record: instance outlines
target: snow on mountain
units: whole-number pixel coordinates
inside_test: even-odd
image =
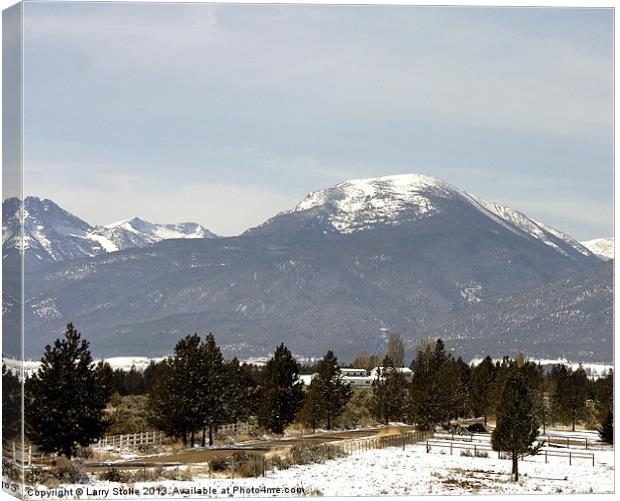
[[[106,250],[111,251],[134,247],[143,247],[166,239],[185,238],[213,238],[217,236],[197,223],[157,224],[148,222],[136,217],[131,219],[96,228],[92,235],[103,245]]]
[[[581,244],[588,249],[598,257],[604,261],[610,260],[614,258],[614,238],[612,237],[610,238],[598,238],[586,241],[582,241]]]
[[[102,253],[147,246],[166,239],[183,238],[217,238],[214,234],[197,223],[155,224],[136,218],[126,220],[106,226],[92,226],[62,208],[52,201],[30,196],[25,199],[23,208],[24,232],[20,231],[20,207],[17,198],[6,199],[3,204],[3,257],[22,247],[27,257],[35,262],[51,262],[82,257],[92,257]]]
[[[396,224],[429,216],[437,212],[437,208],[433,206],[430,194],[437,194],[441,196],[448,196],[453,188],[446,183],[432,177],[419,174],[413,175],[399,175],[374,178],[349,180],[327,189],[311,193],[294,208],[293,212],[306,211],[317,207],[329,205],[334,210],[328,219],[334,230],[346,234],[365,229],[379,223]],[[406,220],[400,217],[406,210],[408,214]]]
[[[302,200],[291,212],[302,212],[322,208],[329,211],[327,218],[332,230],[343,234],[347,234],[368,229],[377,224],[397,225],[429,217],[440,213],[443,200],[459,200],[473,206],[497,223],[518,234],[525,235],[543,242],[561,254],[568,256],[571,248],[586,256],[593,255],[588,249],[571,237],[553,228],[535,220],[515,210],[470,194],[434,177],[418,173],[344,181],[334,187],[312,193]]]

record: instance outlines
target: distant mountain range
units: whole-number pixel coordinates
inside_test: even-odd
[[[25,313],[27,353],[34,357],[62,331],[65,323],[72,320],[91,342],[97,356],[134,355],[156,356],[170,352],[176,341],[185,334],[214,332],[227,355],[264,356],[283,341],[298,355],[319,356],[331,348],[345,361],[361,351],[383,350],[390,333],[398,330],[412,346],[426,335],[441,334],[450,345],[471,354],[505,355],[521,350],[534,357],[589,357],[590,361],[606,362],[611,356],[612,331],[606,308],[613,294],[610,285],[611,267],[573,238],[515,210],[481,199],[433,177],[416,174],[347,181],[307,196],[297,206],[236,237],[172,239],[76,259],[50,260],[27,275]],[[524,322],[536,316],[536,295],[547,286],[559,299],[546,304],[546,323]],[[574,322],[566,306],[578,304],[590,308],[590,323]],[[18,311],[9,293],[4,302],[4,324],[19,321]],[[594,293],[600,300],[578,303],[578,296]],[[505,331],[496,330],[500,318],[506,318]],[[514,304],[514,315],[501,309],[507,304]],[[521,325],[517,336],[511,328],[514,323]],[[570,286],[582,280],[582,288]],[[590,349],[584,351],[585,338]]]
[[[588,249],[598,257],[604,261],[614,259],[614,238],[612,237],[610,238],[598,238],[586,241],[579,242]]]
[[[151,245],[166,239],[183,238],[217,238],[210,231],[196,223],[162,224],[155,224],[135,218],[104,226],[93,226],[63,209],[51,200],[30,196],[24,200],[24,228],[23,243],[26,263],[31,264],[55,262],[77,258],[92,257],[104,253]],[[21,244],[19,203],[17,198],[9,198],[3,202],[3,256],[18,250]]]

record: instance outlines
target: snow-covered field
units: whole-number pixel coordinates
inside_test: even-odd
[[[137,483],[127,486],[106,482],[95,481],[92,485],[63,486],[69,491],[64,493],[67,498],[75,497],[76,489],[81,489],[81,498],[96,498],[119,499],[148,496],[149,491],[159,497],[237,497],[321,495],[330,496],[369,496],[447,494],[472,494],[583,493],[611,493],[614,488],[614,459],[612,450],[597,451],[594,467],[587,459],[574,459],[571,466],[566,458],[553,457],[547,465],[542,457],[528,458],[518,463],[521,477],[518,482],[510,482],[510,461],[497,458],[493,453],[488,457],[465,457],[456,453],[452,456],[445,450],[433,449],[428,454],[424,444],[408,446],[403,450],[396,447],[374,450],[318,464],[299,466],[281,471],[269,472],[265,478],[225,479],[211,479],[204,473],[195,476],[192,482],[172,481]],[[31,498],[40,499],[49,494],[43,486],[29,493]]]

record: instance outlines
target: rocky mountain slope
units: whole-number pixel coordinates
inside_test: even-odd
[[[545,284],[536,286],[524,292],[484,302],[447,316],[441,320],[438,326],[425,332],[423,336],[440,337],[446,341],[447,346],[468,357],[496,354],[500,345],[505,353],[513,355],[521,351],[529,355],[533,353],[540,358],[565,358],[578,361],[613,362],[613,263],[609,261]],[[415,347],[410,346],[412,353]]]
[[[349,181],[308,196],[294,208],[235,238],[166,240],[147,247],[97,255],[91,258],[51,263],[27,275],[25,318],[28,333],[26,352],[36,356],[71,320],[90,339],[97,356],[128,355],[159,355],[169,352],[180,337],[193,332],[214,332],[226,353],[244,356],[269,354],[277,343],[284,342],[298,355],[320,355],[332,348],[344,361],[360,351],[383,349],[390,332],[397,331],[413,342],[473,305],[520,293],[601,264],[599,259],[572,238],[518,212],[478,198],[432,177],[413,175]],[[550,343],[544,333],[532,330],[522,338],[523,350],[534,356],[533,350],[547,354]],[[499,342],[484,347],[485,352],[504,353],[504,346]],[[479,341],[473,334],[455,332],[452,336],[470,337],[473,351]],[[16,318],[15,309],[7,305],[6,323]],[[608,346],[609,335],[596,346]]]
[[[216,236],[205,228],[195,223],[165,224],[154,224],[135,218],[106,226],[92,226],[59,206],[51,200],[29,196],[24,200],[24,228],[23,243],[26,263],[33,265],[85,257],[93,257],[99,254],[137,247],[143,247],[166,239],[179,238],[212,238]],[[15,197],[3,201],[3,257],[15,252],[21,247],[19,204]]]

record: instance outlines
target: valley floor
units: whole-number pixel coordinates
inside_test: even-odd
[[[425,444],[408,445],[404,451],[399,447],[372,450],[323,463],[293,467],[287,470],[268,472],[265,478],[222,479],[210,478],[200,470],[200,465],[192,465],[192,482],[170,481],[135,483],[130,486],[142,495],[155,488],[158,497],[255,497],[276,496],[280,497],[303,496],[367,496],[449,494],[456,495],[462,494],[605,493],[614,492],[614,454],[611,448],[594,449],[595,462],[593,467],[590,460],[573,458],[571,466],[565,457],[552,457],[546,465],[542,456],[530,457],[518,463],[521,477],[518,482],[510,482],[510,461],[498,458],[493,452],[489,457],[468,457],[455,453],[451,456],[448,449],[434,448],[427,454]],[[65,486],[73,489],[82,488],[82,498],[90,497],[95,498],[122,499],[134,497],[133,493],[117,489],[122,485],[93,480],[90,486]],[[42,492],[29,496],[35,499],[42,499],[46,495]]]

